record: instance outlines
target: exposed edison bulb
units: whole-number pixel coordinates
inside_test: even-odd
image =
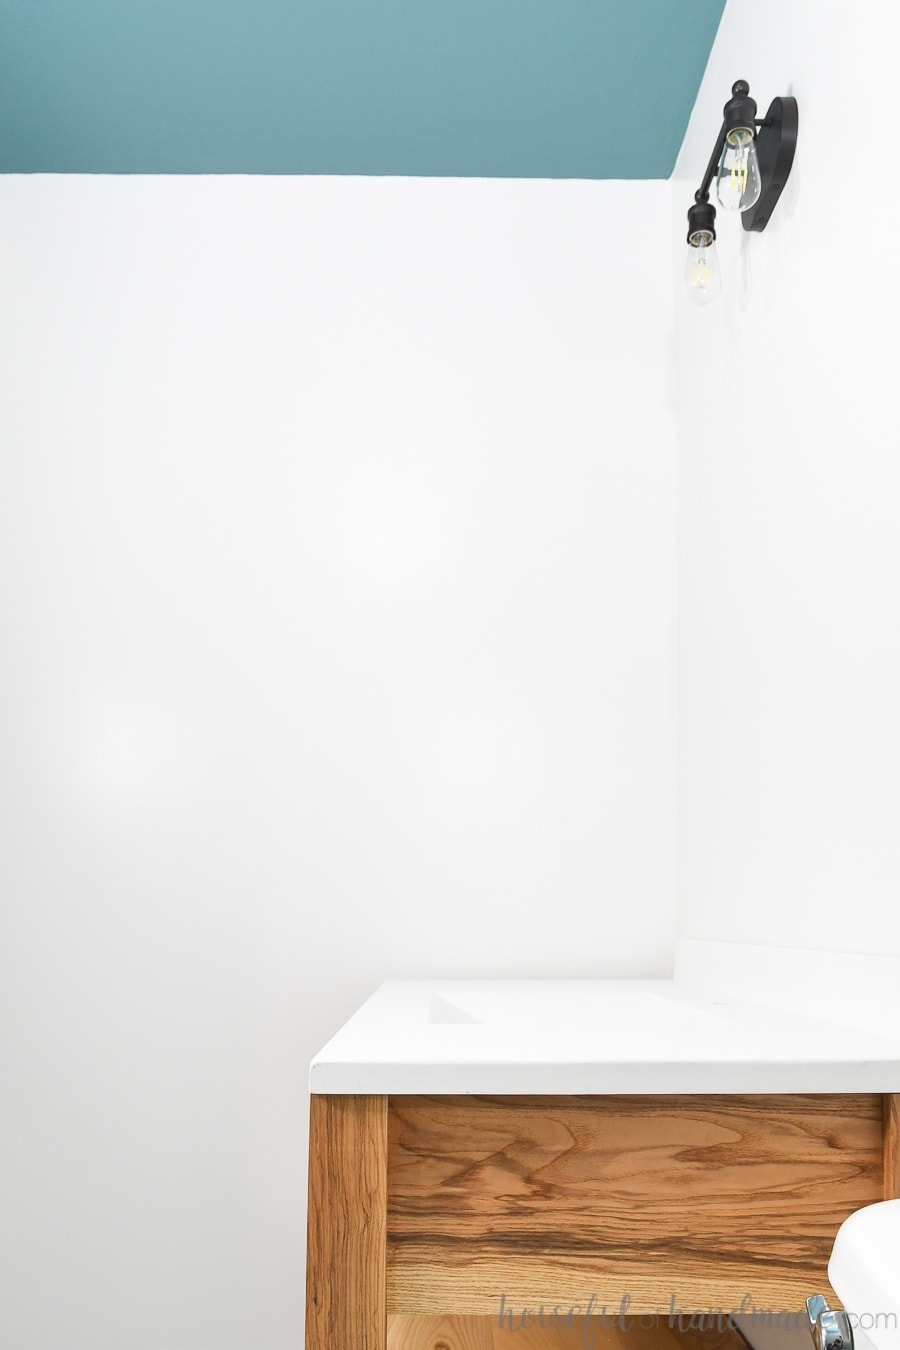
[[[761,181],[754,132],[746,127],[737,127],[727,133],[718,168],[716,190],[719,203],[726,209],[734,211],[746,211],[758,201],[761,190]]]
[[[696,304],[703,305],[709,303],[719,295],[721,288],[721,277],[714,238],[710,231],[702,230],[692,235],[689,243],[684,275],[685,285],[689,296]]]

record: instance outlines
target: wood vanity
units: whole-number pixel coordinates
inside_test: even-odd
[[[311,1097],[306,1350],[492,1350],[502,1344],[501,1304],[516,1321],[524,1310],[586,1308],[625,1316],[659,1315],[660,1335],[669,1334],[669,1313],[741,1309],[799,1310],[810,1293],[829,1293],[825,1273],[836,1229],[851,1212],[874,1201],[900,1196],[900,1095],[831,1092],[759,1094],[449,1095],[316,1094]],[[507,1321],[509,1347],[575,1345],[574,1332],[537,1338]],[[705,1346],[726,1343],[731,1331],[704,1339]]]
[[[570,1350],[747,1350],[739,1331],[726,1320],[732,1311],[802,1314],[799,1346],[810,1346],[804,1300],[817,1292],[839,1305],[826,1280],[832,1245],[841,1222],[863,1206],[900,1195],[900,960],[729,946],[679,938],[672,979],[385,981],[335,1034],[311,1063],[307,1350]]]

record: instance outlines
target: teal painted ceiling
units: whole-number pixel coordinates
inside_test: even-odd
[[[561,178],[666,178],[673,168],[725,0],[0,0],[0,172],[333,174]]]

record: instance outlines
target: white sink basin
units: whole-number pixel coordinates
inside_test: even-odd
[[[658,1028],[663,1016],[671,1028],[676,1022],[683,1030],[718,1014],[715,1008],[726,1006],[724,1002],[696,1008],[674,996],[672,981],[658,981],[650,988],[646,982],[629,981],[587,982],[485,982],[458,984],[452,996],[433,992],[428,1020],[434,1024],[475,1024],[489,1027],[554,1028],[591,1026],[598,1035],[615,1033],[614,1021],[626,1017],[630,1023]]]
[[[383,983],[312,1061],[309,1086],[314,1093],[543,1094],[646,1093],[890,1092],[900,1090],[900,1040],[867,1028],[846,1026],[725,993],[690,981],[674,980],[553,980],[391,981]]]

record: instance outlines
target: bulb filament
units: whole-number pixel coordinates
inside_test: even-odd
[[[746,190],[748,175],[748,156],[743,154],[733,162],[731,170],[731,179],[732,191],[741,197]]]

